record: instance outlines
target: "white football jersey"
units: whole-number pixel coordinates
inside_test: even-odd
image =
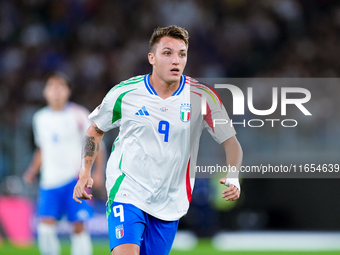
[[[209,122],[215,113],[228,119],[226,111],[220,101],[216,101],[217,96],[207,87],[186,76],[182,75],[179,87],[173,95],[166,99],[160,98],[152,87],[149,80],[150,74],[132,78],[117,85],[110,90],[100,105],[90,114],[89,118],[96,123],[99,129],[106,132],[115,127],[120,127],[118,136],[112,146],[112,152],[108,161],[106,173],[107,177],[106,183],[109,206],[114,201],[118,202],[131,203],[154,217],[164,220],[177,220],[187,212],[189,205],[194,184],[194,176],[190,176],[190,169],[195,169],[199,138],[203,129],[208,128],[218,142],[222,142],[235,135],[234,129],[229,127],[214,129]],[[201,99],[202,93],[210,94],[207,99],[208,109],[208,115],[201,115]],[[192,135],[196,139],[191,139]]]
[[[37,147],[41,148],[42,160],[40,186],[43,188],[48,189],[59,187],[64,185],[78,177],[81,164],[81,152],[85,134],[91,122],[88,118],[89,111],[83,107],[74,103],[69,103],[60,111],[55,111],[47,106],[36,112],[33,118],[33,127],[35,142]]]

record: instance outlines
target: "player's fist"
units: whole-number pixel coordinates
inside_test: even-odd
[[[23,179],[25,183],[30,185],[34,183],[36,176],[34,172],[29,169],[27,170],[26,171],[23,176]]]
[[[240,194],[240,187],[239,183],[238,178],[227,178],[225,177],[220,180],[220,183],[224,185],[229,186],[228,188],[222,191],[222,197],[225,198],[226,201],[233,201],[239,198]]]
[[[93,183],[93,179],[89,176],[81,175],[74,189],[73,196],[73,198],[76,202],[81,203],[83,202],[79,199],[82,199],[87,200],[92,199],[92,194],[88,194],[85,189],[86,188],[92,188]]]

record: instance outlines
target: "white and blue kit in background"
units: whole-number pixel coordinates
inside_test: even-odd
[[[68,103],[61,111],[55,111],[48,106],[39,110],[33,117],[33,129],[36,146],[40,148],[42,157],[42,163],[40,171],[40,178],[38,204],[38,216],[45,217],[52,217],[58,220],[63,216],[66,215],[69,221],[85,221],[90,217],[91,211],[86,202],[79,204],[72,199],[73,189],[76,183],[79,173],[81,165],[81,152],[85,133],[91,123],[88,119],[88,110],[81,106],[74,103]]]

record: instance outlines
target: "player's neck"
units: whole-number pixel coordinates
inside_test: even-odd
[[[63,110],[66,105],[66,103],[62,103],[64,104],[49,104],[49,106],[52,110],[56,111],[60,111]]]
[[[150,76],[150,81],[151,85],[155,90],[157,94],[160,98],[165,99],[173,95],[174,92],[178,89],[180,82],[181,81],[177,81],[172,83],[168,83],[156,75],[152,74]]]

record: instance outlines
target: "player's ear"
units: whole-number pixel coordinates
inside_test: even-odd
[[[153,65],[154,65],[154,57],[155,57],[153,52],[149,52],[148,55],[148,59],[150,64]]]

